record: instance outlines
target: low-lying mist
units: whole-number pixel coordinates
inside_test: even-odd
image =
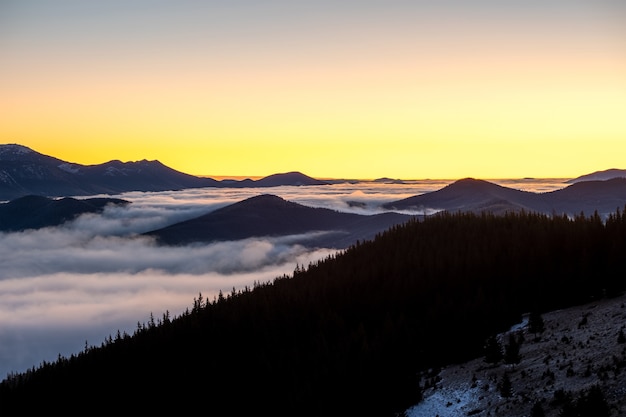
[[[151,312],[157,319],[167,311],[174,317],[189,308],[199,293],[211,301],[221,289],[225,293],[261,282],[266,282],[284,274],[291,274],[297,264],[307,265],[336,251],[331,248],[308,249],[292,243],[291,237],[265,238],[178,247],[159,246],[143,233],[198,216],[255,195],[269,193],[306,205],[362,214],[381,213],[380,204],[440,188],[446,184],[420,182],[411,184],[342,184],[312,187],[279,187],[264,189],[201,189],[154,193],[134,192],[116,196],[131,201],[131,205],[108,207],[101,215],[88,214],[61,226],[0,235],[0,380],[9,372],[21,372],[44,361],[54,361],[58,355],[68,356],[84,349],[86,343],[98,346],[110,335],[115,336],[118,330],[132,334],[139,323],[148,323]]]

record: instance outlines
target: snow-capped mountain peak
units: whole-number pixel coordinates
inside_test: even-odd
[[[4,145],[0,145],[0,160],[14,160],[24,156],[35,152],[33,150],[25,146],[16,144],[6,144]]]

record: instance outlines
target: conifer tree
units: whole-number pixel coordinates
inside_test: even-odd
[[[601,388],[597,385],[594,385],[587,391],[581,395],[576,404],[578,415],[582,417],[601,417],[610,415],[610,410],[603,392]]]
[[[499,391],[501,396],[505,398],[511,397],[512,393],[512,385],[509,377],[507,373],[505,373],[502,378],[498,386]]]
[[[539,401],[538,401],[534,403],[532,409],[531,407],[531,412],[530,416],[533,417],[545,417],[545,412],[543,408],[543,407]]]
[[[534,311],[530,313],[529,317],[528,330],[532,333],[536,335],[542,333],[545,329],[544,321],[541,315],[538,311]]]
[[[514,334],[510,334],[509,337],[508,343],[505,347],[504,358],[505,363],[510,364],[518,364],[521,359],[520,352],[521,342],[519,338]]]
[[[484,360],[488,363],[495,364],[499,362],[503,357],[502,348],[500,343],[495,335],[491,335],[487,340],[484,347],[484,352],[485,356]]]

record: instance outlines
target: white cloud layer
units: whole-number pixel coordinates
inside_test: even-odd
[[[59,227],[14,233],[0,233],[0,379],[10,372],[21,372],[42,362],[55,360],[58,354],[68,356],[83,350],[86,340],[92,345],[99,345],[108,336],[120,331],[133,332],[138,322],[147,322],[151,312],[158,319],[167,309],[172,316],[181,314],[200,293],[211,300],[219,291],[230,292],[233,287],[239,289],[257,282],[266,282],[284,274],[291,274],[297,264],[304,265],[325,257],[335,251],[327,249],[311,251],[293,243],[290,237],[246,240],[180,247],[163,247],[139,234],[200,215],[257,194],[272,193],[292,201],[312,206],[368,214],[380,212],[380,204],[443,187],[446,182],[415,182],[407,185],[373,184],[343,184],[315,187],[281,187],[262,189],[202,189],[155,193],[128,193],[118,196],[133,202],[125,207],[109,207],[100,215],[85,215],[72,222]]]

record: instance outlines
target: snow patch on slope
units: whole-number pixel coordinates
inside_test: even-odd
[[[34,152],[29,148],[21,145],[13,144],[9,144],[5,145],[0,145],[0,156],[3,159],[11,159],[14,157],[25,155],[29,154]]]
[[[16,184],[16,182],[13,178],[8,172],[4,170],[0,170],[0,182],[7,184]]]
[[[69,163],[66,163],[58,165],[58,168],[66,172],[73,174],[77,174],[80,172],[80,168],[75,165]]]
[[[470,416],[528,417],[535,402],[541,403],[546,417],[558,417],[562,406],[555,400],[557,392],[569,392],[575,397],[593,386],[600,386],[612,410],[611,416],[626,415],[626,355],[626,343],[619,343],[619,331],[626,331],[626,294],[618,297],[598,300],[585,305],[549,312],[542,315],[546,330],[540,334],[529,333],[528,316],[524,316],[522,322],[498,336],[502,345],[507,344],[509,334],[523,335],[523,341],[520,348],[521,362],[517,364],[489,364],[481,357],[460,365],[450,365],[431,377],[431,383],[424,391],[424,400],[403,412],[408,417],[438,416],[443,417]],[[498,387],[506,373],[511,382],[511,397],[503,398]]]
[[[478,399],[480,395],[480,390],[477,385],[470,386],[469,384],[464,384],[455,388],[442,387],[437,389],[420,403],[406,411],[406,415],[413,417],[456,416],[467,415],[471,415],[473,410],[479,405]]]

